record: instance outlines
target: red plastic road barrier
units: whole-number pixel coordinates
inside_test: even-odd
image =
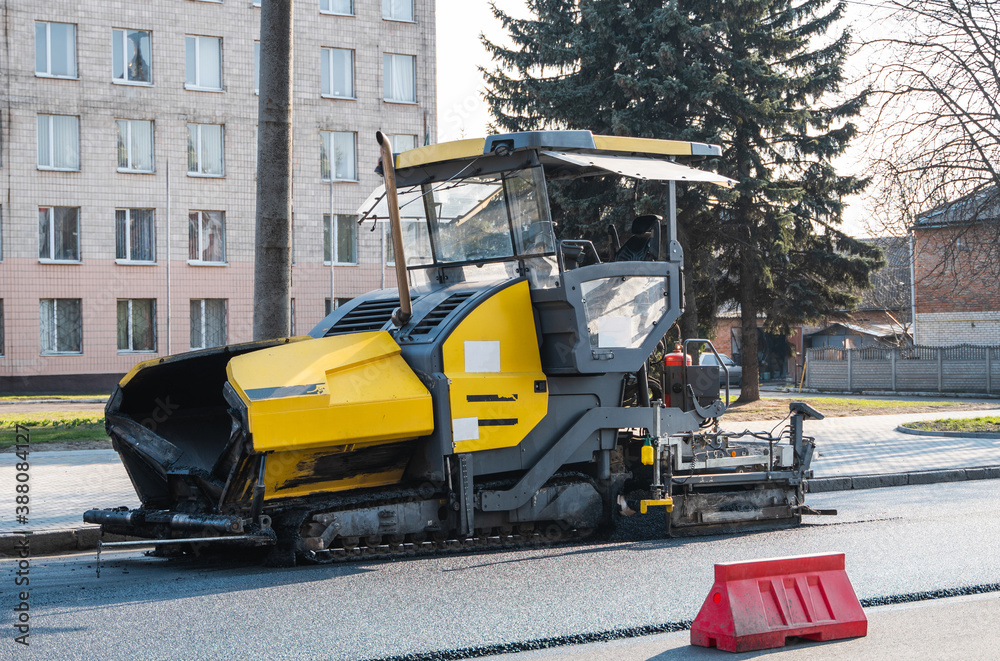
[[[733,652],[740,652],[780,647],[784,646],[786,637],[793,636],[822,641],[865,636],[867,632],[867,619],[845,571],[845,557],[842,552],[810,556],[796,556],[747,562],[715,564],[715,582],[692,626],[690,644]]]

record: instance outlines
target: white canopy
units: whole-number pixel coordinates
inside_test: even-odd
[[[543,155],[580,167],[593,167],[624,176],[648,180],[703,182],[719,184],[730,188],[736,185],[737,181],[715,173],[688,167],[674,162],[660,159],[626,156],[598,155],[593,154],[544,151]]]

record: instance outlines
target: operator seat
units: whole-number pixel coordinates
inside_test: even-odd
[[[641,261],[658,260],[659,254],[661,216],[653,214],[647,214],[636,217],[632,223],[631,230],[632,235],[615,254],[614,261]]]

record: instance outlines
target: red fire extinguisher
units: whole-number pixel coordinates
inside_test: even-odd
[[[664,367],[668,368],[672,366],[688,366],[692,365],[692,359],[690,355],[683,353],[682,344],[675,344],[674,351],[664,356]],[[664,405],[668,407],[672,406],[669,380],[668,378],[664,394]],[[665,369],[668,374],[669,370]]]

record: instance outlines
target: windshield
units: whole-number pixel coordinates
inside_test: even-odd
[[[509,260],[521,255],[539,255],[555,253],[555,239],[550,220],[541,167],[500,174],[419,185],[400,189],[398,194],[407,266],[416,267],[431,264],[450,264],[481,261]],[[382,220],[389,217],[383,188],[379,188],[359,210],[362,219]]]

